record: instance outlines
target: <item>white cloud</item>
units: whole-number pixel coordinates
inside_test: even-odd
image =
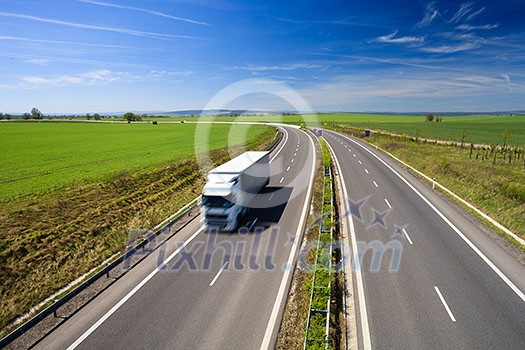
[[[231,70],[245,70],[253,72],[276,71],[289,71],[301,69],[308,69],[321,68],[322,66],[317,64],[297,63],[293,63],[291,64],[286,64],[269,66],[259,65],[249,65],[241,66],[227,67],[224,69]]]
[[[425,8],[425,13],[424,17],[417,25],[417,27],[423,27],[427,26],[433,22],[439,14],[439,13],[435,6],[435,2],[430,2],[432,3],[427,4]]]
[[[429,47],[421,48],[421,52],[422,51],[430,53],[453,53],[475,49],[479,48],[481,46],[479,43],[475,42],[466,42],[468,43],[463,43],[456,45],[445,45],[433,47]]]
[[[472,13],[467,17],[467,21],[469,21],[476,16],[482,13],[482,12],[487,8],[483,7],[481,9],[477,11]]]
[[[24,19],[33,21],[53,24],[83,29],[103,31],[119,33],[134,36],[146,37],[163,40],[167,40],[170,38],[197,39],[197,37],[182,35],[148,32],[141,31],[130,29],[92,25],[45,18],[35,16],[12,13],[0,12],[0,16]]]
[[[204,22],[198,21],[191,19],[174,16],[158,11],[141,8],[130,6],[121,5],[110,3],[97,1],[87,0],[77,0],[77,1],[94,5],[109,7],[137,11],[146,13],[161,17],[179,21],[182,21],[190,23],[209,26],[210,24]]]
[[[415,43],[423,43],[424,41],[424,37],[413,36],[397,37],[399,38],[394,37],[398,34],[397,30],[392,33],[384,36],[380,36],[368,42],[392,43],[396,44]]]
[[[500,25],[498,24],[477,25],[472,25],[462,24],[464,25],[457,26],[456,29],[461,30],[469,31],[478,30],[489,30],[497,28]]]
[[[470,12],[472,11],[472,3],[465,3],[461,4],[459,9],[455,14],[450,20],[449,23],[453,23],[452,22],[456,23],[458,22],[465,16]]]
[[[34,59],[29,59],[25,61],[28,63],[29,63],[37,65],[42,65],[40,66],[46,65],[49,61],[48,59],[40,58],[32,58]]]
[[[105,85],[118,82],[127,83],[134,83],[146,81],[153,81],[168,80],[171,82],[180,82],[181,77],[192,75],[192,71],[160,71],[154,70],[144,73],[116,72],[104,69],[99,69],[82,73],[61,75],[52,77],[36,76],[23,76],[18,87],[27,88],[33,88],[49,86],[84,86]],[[173,80],[174,76],[178,79]]]

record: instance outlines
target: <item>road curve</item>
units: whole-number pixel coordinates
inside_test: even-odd
[[[449,200],[440,195],[389,158],[361,141],[324,129],[323,134],[333,150],[339,168],[338,175],[344,184],[346,193],[345,205],[348,223],[353,228],[355,256],[361,256],[359,273],[353,273],[355,289],[359,348],[390,349],[525,349],[525,267],[511,256],[486,234],[488,228]]]
[[[195,220],[95,299],[37,344],[36,349],[254,349],[273,348],[291,276],[290,264],[295,262],[306,217],[316,161],[313,138],[296,127],[282,127],[285,133],[282,147],[277,147],[271,156],[271,179],[267,189],[257,197],[257,208],[251,210],[245,222],[247,229],[232,234],[208,232],[202,229],[200,220]]]

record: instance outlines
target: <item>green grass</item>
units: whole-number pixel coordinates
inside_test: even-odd
[[[195,125],[153,125],[53,123],[16,123],[2,128],[2,135],[9,135],[0,142],[11,147],[8,157],[3,157],[1,171],[25,171],[24,166],[32,169],[29,173],[42,173],[40,167],[49,166],[50,175],[59,174],[43,186],[38,186],[38,176],[31,177],[34,182],[20,182],[10,190],[18,195],[0,205],[0,327],[0,334],[8,330],[7,326],[10,321],[26,312],[33,306],[116,253],[124,251],[126,244],[135,241],[137,232],[146,232],[200,194],[206,178],[193,156],[193,141]],[[231,128],[228,124],[212,127],[211,146],[217,148],[210,152],[211,166],[221,164],[243,151],[243,147],[238,146],[228,149],[228,141],[241,142],[247,134],[245,147],[250,150],[265,150],[275,138],[274,128],[262,127]],[[6,169],[5,164],[9,161],[13,169]],[[228,139],[230,130],[236,135]]]
[[[129,124],[43,122],[39,123],[0,123],[0,148],[3,152],[0,162],[0,202],[6,202],[16,197],[45,193],[50,190],[95,181],[124,170],[147,169],[162,163],[184,159],[194,155],[194,137],[197,126],[193,124],[161,124],[156,125],[135,123]],[[217,149],[228,145],[243,143],[245,132],[248,140],[252,140],[269,128],[262,126],[235,126],[235,132],[229,135],[231,125],[214,125],[211,130],[210,149]]]
[[[318,114],[320,115],[290,116],[250,116],[234,118],[228,117],[214,118],[221,121],[231,120],[242,121],[253,121],[280,122],[300,125],[304,121],[307,125],[314,126],[319,123],[323,124],[339,124],[352,126],[357,128],[379,130],[416,136],[416,128],[419,128],[419,136],[426,138],[448,140],[461,142],[461,133],[464,129],[466,133],[465,143],[494,144],[503,144],[504,141],[502,135],[505,129],[508,129],[510,135],[507,143],[515,145],[525,145],[525,116],[443,116],[443,123],[427,122],[425,116],[382,115],[378,114]]]

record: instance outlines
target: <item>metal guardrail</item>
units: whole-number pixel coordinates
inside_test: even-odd
[[[109,277],[109,272],[128,259],[135,255],[139,250],[144,248],[149,243],[155,240],[161,233],[165,232],[166,228],[171,227],[199,204],[198,198],[186,205],[186,209],[183,208],[181,213],[170,220],[147,237],[90,277],[59,299],[55,300],[54,302],[0,340],[0,349],[5,347],[37,324],[48,316],[52,314],[56,315],[57,310],[101,278],[103,276]],[[197,216],[195,216],[176,231],[157,244],[155,248],[150,251],[152,251],[156,249],[191,222]],[[281,141],[283,137],[283,133],[279,132],[277,139],[268,147],[267,151],[272,152]],[[132,264],[134,266],[146,258],[150,254],[146,254]],[[126,274],[130,268],[117,277],[119,278]]]
[[[52,314],[56,315],[56,311],[103,276],[109,277],[109,272],[128,259],[135,255],[139,250],[144,248],[149,243],[155,240],[158,236],[185,216],[198,205],[198,200],[193,203],[177,216],[171,220],[165,225],[157,230],[117,258],[62,297],[54,302],[43,310],[0,340],[0,348],[3,348],[33,327],[43,319]],[[159,247],[174,235],[190,223],[196,216],[190,220],[158,244],[155,249]],[[132,265],[137,264],[149,255],[144,255]],[[117,277],[119,278],[125,275],[131,269],[129,269]]]

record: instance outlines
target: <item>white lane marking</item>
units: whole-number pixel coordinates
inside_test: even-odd
[[[224,270],[228,264],[230,262],[226,261],[222,266],[214,278],[209,285],[209,286],[213,286],[219,277],[220,275]]]
[[[365,167],[365,171],[368,175],[369,173],[369,172]]]
[[[362,161],[360,160],[358,160],[359,164],[362,164]]]
[[[465,236],[462,231],[458,229],[455,225],[410,183],[382,159],[367,148],[352,139],[345,136],[349,141],[362,148],[378,160],[390,170],[406,184],[410,188],[436,213],[452,228],[483,261],[506,283],[516,294],[521,300],[525,302],[525,294],[487,257],[483,253],[480,249]]]
[[[294,161],[294,159],[291,159],[292,164]]]
[[[354,157],[356,157],[356,154],[353,154]]]
[[[286,144],[288,140],[288,132],[285,128],[281,129],[284,131],[285,136],[285,140],[273,157],[269,160],[269,163],[272,163],[282,150]]]
[[[349,152],[353,152],[349,149],[348,150]]]
[[[353,270],[355,273],[357,288],[360,321],[361,325],[361,333],[363,344],[363,350],[372,350],[371,343],[365,296],[364,287],[362,276],[361,267],[357,245],[356,233],[355,230],[352,215],[346,215],[349,224],[353,258]],[[339,176],[344,197],[346,199],[350,198],[346,186],[344,176]],[[337,171],[342,174],[340,164],[332,148],[328,142],[327,145],[334,156],[334,161],[337,167]],[[345,199],[344,207],[344,211],[348,212],[347,204]]]
[[[403,229],[403,232],[410,245],[413,245],[413,242],[405,229]]]
[[[456,320],[449,307],[439,289],[437,286],[434,286],[434,288],[437,294],[445,308],[449,316],[453,322],[456,322]]]
[[[373,183],[374,184],[377,189],[378,187],[378,185],[374,180]]]
[[[285,177],[282,177],[280,181],[281,184],[283,182]]]
[[[286,170],[287,171],[291,170],[290,169],[290,166],[288,166]]]
[[[297,154],[298,153],[294,153],[294,158]]]
[[[387,205],[391,210],[392,208],[392,207],[387,199],[386,198],[384,199]]]
[[[167,258],[158,266],[146,277],[115,305],[84,333],[71,345],[66,350],[72,350],[77,347],[103,323],[114,313],[126,302],[135,294],[148,282],[171,261],[174,257],[178,255],[180,251],[184,249],[186,245],[190,243],[194,238],[204,230],[204,226],[198,230],[189,238],[173,253]]]
[[[270,343],[272,338],[286,290],[289,283],[290,277],[294,270],[294,260],[301,243],[299,239],[295,239],[292,246],[287,262],[284,272],[279,289],[272,311],[260,349],[262,350],[266,350],[270,348]],[[294,237],[301,237],[307,216],[309,212],[308,208],[313,188],[312,184],[316,169],[315,165],[316,163],[316,153],[312,150],[313,158],[312,168],[309,181],[310,186],[307,191],[306,198],[304,202],[301,218]],[[311,137],[308,136],[312,149],[315,150],[315,146]]]
[[[275,194],[275,192],[272,192],[269,197],[268,200],[271,200]]]
[[[255,218],[251,225],[249,226],[248,230],[251,231],[255,225],[258,220],[258,218]]]

